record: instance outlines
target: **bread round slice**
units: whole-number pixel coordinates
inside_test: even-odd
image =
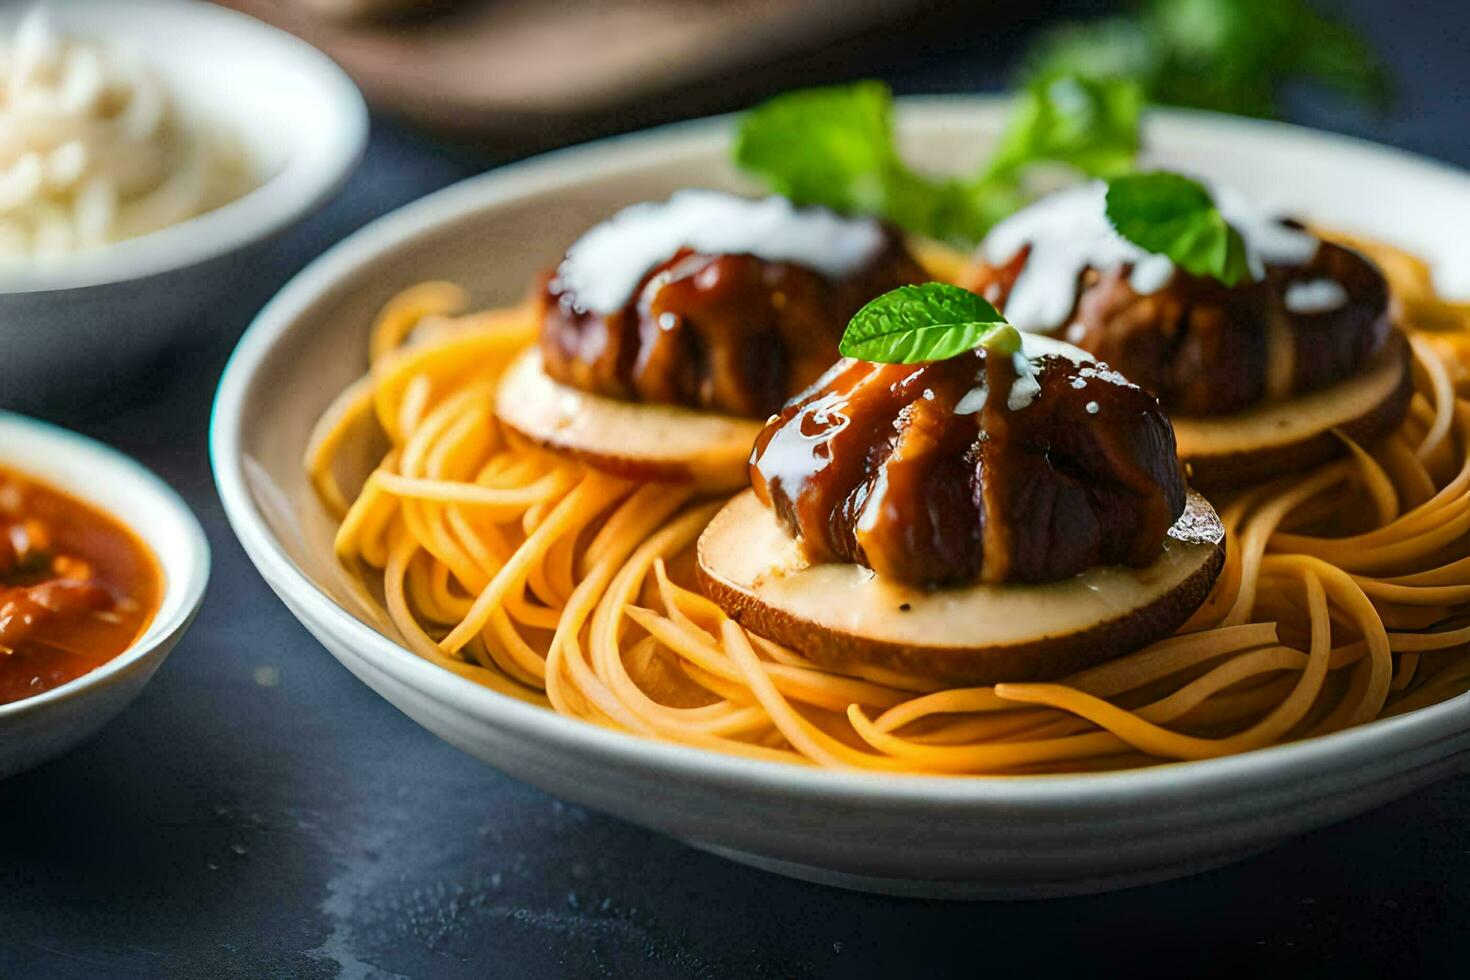
[[[762,422],[673,406],[620,401],[562,385],[544,373],[540,351],[532,347],[518,357],[507,372],[497,393],[496,414],[505,425],[534,443],[569,454],[614,475],[645,482],[692,482],[709,491],[728,492],[748,485],[747,462]]]
[[[852,674],[890,673],[967,684],[1055,680],[1172,634],[1203,603],[1224,563],[1224,529],[1208,501],[1191,491],[1184,513],[1169,532],[1158,560],[1146,567],[1100,566],[1063,581],[1039,584],[983,584],[932,590],[881,579],[864,566],[841,563],[813,564],[752,491],[733,498],[714,518],[698,541],[698,577],[702,589],[733,618],[756,633],[788,646],[829,669]]]
[[[1179,457],[1189,465],[1191,485],[1207,492],[1248,486],[1327,461],[1344,452],[1344,444],[1333,430],[1367,445],[1395,431],[1403,421],[1413,390],[1409,345],[1396,331],[1382,350],[1359,374],[1323,389],[1281,401],[1269,402],[1243,412],[1217,416],[1171,416]]]

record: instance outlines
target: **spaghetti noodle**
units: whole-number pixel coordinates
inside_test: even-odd
[[[1403,428],[1377,447],[1357,446],[1338,461],[1215,501],[1228,532],[1227,565],[1209,599],[1176,636],[1058,682],[954,689],[916,677],[836,674],[738,625],[688,584],[692,544],[722,502],[677,486],[629,482],[528,444],[496,422],[492,402],[498,377],[537,331],[530,308],[464,315],[464,293],[443,282],[414,287],[388,304],[372,332],[370,373],[343,393],[317,425],[305,461],[322,501],[341,518],[336,555],[380,584],[384,608],[412,650],[465,678],[573,717],[654,738],[756,758],[892,772],[1003,774],[1096,771],[1226,755],[1335,731],[1442,701],[1470,689],[1470,307],[1436,298],[1423,262],[1382,245],[1354,242],[1384,266],[1414,355],[1414,396]],[[354,497],[343,491],[336,473],[344,445],[365,421],[380,427],[390,447]]]

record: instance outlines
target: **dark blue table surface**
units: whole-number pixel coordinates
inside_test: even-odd
[[[203,521],[214,549],[214,580],[198,622],[136,704],[93,741],[62,759],[0,785],[0,975],[11,977],[505,976],[768,977],[1043,974],[1064,968],[1108,974],[1168,965],[1182,975],[1219,975],[1464,976],[1470,948],[1470,776],[1442,783],[1362,818],[1319,832],[1233,867],[1175,883],[1090,898],[1023,904],[946,904],[855,895],[762,874],[553,798],[496,773],[418,728],[334,662],[271,595],[233,539],[215,495],[204,449],[208,406],[225,356],[256,310],[295,270],[349,231],[407,201],[492,165],[494,158],[450,148],[378,119],[367,158],[338,201],[278,242],[255,278],[198,321],[199,342],[158,365],[144,400],[52,415],[135,455],[180,489]],[[1371,33],[1404,82],[1401,103],[1388,120],[1369,119],[1321,95],[1292,99],[1294,120],[1373,138],[1470,166],[1470,4],[1357,0],[1337,4]],[[999,89],[1025,26],[986,33],[980,24],[972,35],[878,65],[902,92]]]

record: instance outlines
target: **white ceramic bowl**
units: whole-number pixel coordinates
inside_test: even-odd
[[[1470,764],[1470,697],[1324,738],[1234,757],[1116,774],[1017,778],[902,777],[834,772],[727,757],[608,731],[507,699],[437,668],[403,648],[390,625],[361,600],[362,590],[332,558],[332,523],[315,499],[299,463],[311,425],[336,392],[364,369],[368,326],[379,305],[400,287],[433,277],[466,283],[482,303],[507,303],[585,227],[622,205],[688,186],[743,186],[726,164],[730,122],[711,120],[593,144],[511,166],[433,195],[362,230],[314,263],[265,309],[240,344],[219,388],[211,454],[228,517],[254,563],[293,612],[350,670],[415,720],[463,750],[555,794],[776,872],[852,887],[921,895],[1011,897],[1095,891],[1174,876],[1238,858],[1298,833],[1349,817]],[[1286,126],[1162,111],[1150,120],[1149,141],[1159,160],[1237,184],[1253,194],[1295,202],[1297,213],[1405,242],[1436,260],[1447,279],[1470,284],[1470,178],[1460,172],[1381,147]],[[949,169],[980,156],[1001,125],[1005,106],[991,99],[910,100],[902,105],[902,132],[915,159]]]
[[[62,401],[77,388],[138,370],[186,328],[204,326],[199,314],[231,287],[248,278],[256,246],[306,215],[339,188],[362,154],[367,134],[367,111],[355,86],[334,63],[304,42],[239,13],[194,0],[68,0],[46,4],[50,19],[64,33],[110,39],[138,52],[163,77],[182,104],[239,137],[261,179],[257,188],[227,205],[170,228],[40,266],[0,267],[0,407]],[[0,36],[8,36],[31,3],[0,6]]]
[[[190,625],[201,604],[209,574],[210,552],[204,532],[187,506],[169,486],[130,458],[80,435],[18,415],[0,411],[0,466],[45,482],[105,512],[132,530],[154,552],[163,573],[164,587],[160,608],[145,634],[127,650],[87,674],[30,698],[0,706],[0,778],[8,777],[58,755],[93,735],[135,698]]]

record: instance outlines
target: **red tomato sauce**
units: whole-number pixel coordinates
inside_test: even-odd
[[[13,702],[52,689],[97,668],[130,647],[149,626],[162,597],[162,576],[153,553],[129,529],[86,503],[11,470],[0,468],[0,703]]]

